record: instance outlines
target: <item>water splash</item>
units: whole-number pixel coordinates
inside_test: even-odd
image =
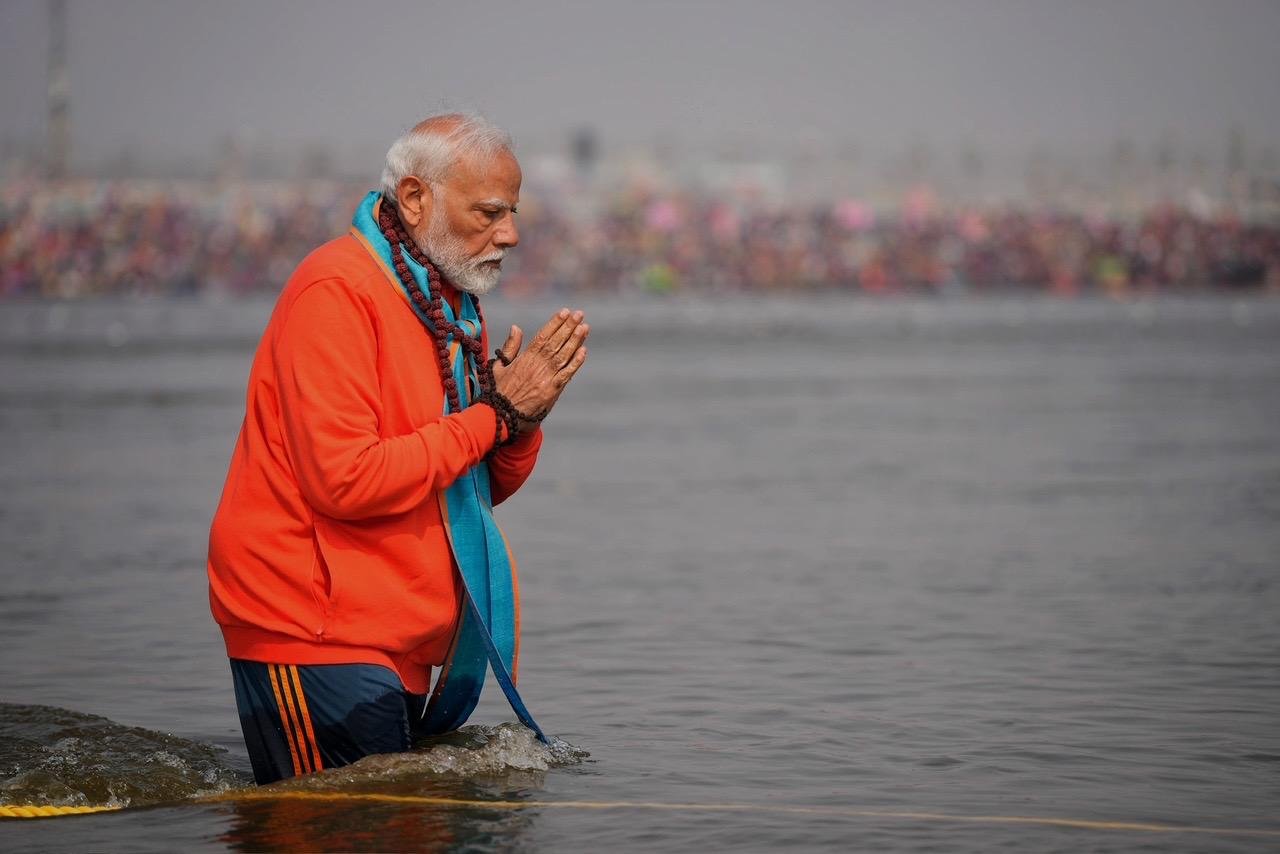
[[[115,806],[143,805],[184,799],[224,791],[248,782],[225,762],[225,750],[170,734],[121,725],[103,717],[48,706],[0,704],[0,802],[68,806],[104,805]]]
[[[347,766],[292,780],[282,784],[287,787],[311,790],[356,790],[388,783],[400,783],[424,779],[506,778],[544,773],[550,769],[578,764],[589,756],[589,752],[554,737],[549,737],[550,744],[541,743],[531,730],[517,723],[507,722],[497,726],[469,725],[449,734],[419,740],[412,751],[401,753],[369,756]]]

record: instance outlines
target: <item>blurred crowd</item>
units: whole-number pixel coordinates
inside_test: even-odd
[[[1008,291],[1112,295],[1238,288],[1280,289],[1280,227],[1165,205],[1125,220],[1065,211],[1006,208],[949,210],[908,200],[888,213],[850,198],[820,205],[770,202],[688,191],[669,192],[633,187],[587,193],[579,187],[534,187],[527,191],[520,208],[521,245],[513,254],[502,288],[512,296],[560,292],[740,292],[840,290],[873,294]],[[274,292],[310,249],[346,230],[352,211],[367,188],[339,182],[279,183],[87,181],[50,184],[32,180],[0,185],[0,296],[67,298],[103,295],[236,295]]]
[[[352,188],[337,184],[247,184],[226,186],[203,182],[83,181],[49,185],[32,180],[0,186],[0,295],[60,298],[107,295],[189,295],[197,292],[237,294],[277,290],[300,259],[319,243],[345,230],[351,208]]]

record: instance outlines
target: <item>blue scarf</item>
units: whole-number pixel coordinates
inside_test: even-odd
[[[463,585],[463,612],[444,665],[425,708],[419,730],[431,733],[449,732],[463,725],[478,703],[488,664],[520,721],[544,742],[548,741],[520,698],[514,683],[518,644],[518,603],[515,590],[513,563],[504,537],[493,518],[488,465],[482,461],[465,472],[439,495],[446,533]],[[381,260],[390,278],[405,294],[409,306],[434,336],[435,330],[429,316],[416,305],[394,271],[391,248],[376,219],[382,194],[374,190],[365,196],[353,219],[352,232]],[[465,409],[478,385],[475,361],[449,332],[446,342],[461,404]],[[464,292],[457,315],[447,300],[442,300],[445,317],[474,337],[481,335],[481,323],[473,295]],[[427,270],[402,250],[402,256],[422,293],[429,293]],[[443,415],[451,414],[446,394]]]

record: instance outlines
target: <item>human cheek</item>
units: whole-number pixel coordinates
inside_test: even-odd
[[[492,245],[492,229],[486,229],[472,235],[472,236],[467,242],[467,250],[471,257],[478,257],[491,251]]]

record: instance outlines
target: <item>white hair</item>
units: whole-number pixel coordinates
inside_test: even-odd
[[[470,113],[443,113],[431,116],[396,140],[388,150],[381,179],[383,198],[391,204],[396,204],[399,183],[406,177],[415,176],[432,185],[433,194],[457,162],[469,156],[491,157],[513,149],[510,135],[478,114]],[[423,124],[434,125],[419,131]]]

